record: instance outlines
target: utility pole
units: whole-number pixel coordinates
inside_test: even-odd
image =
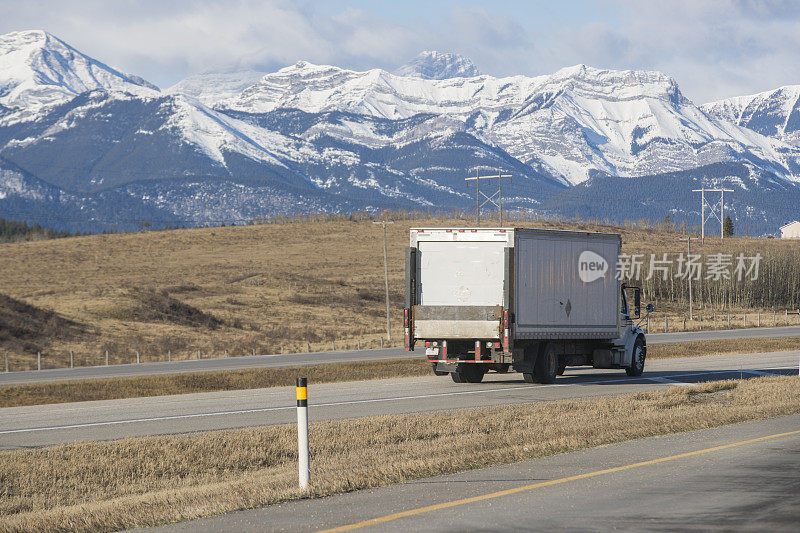
[[[721,233],[721,238],[724,238],[724,192],[734,192],[733,190],[721,188],[713,189],[708,189],[701,185],[701,189],[696,189],[691,192],[701,192],[701,240],[704,242],[705,231],[704,230],[706,221],[712,217],[717,218],[720,223]],[[720,202],[712,204],[706,201],[705,192],[720,192]],[[705,210],[706,206],[708,206],[710,213],[708,217],[706,217]],[[719,214],[717,214],[717,206],[719,206]]]
[[[503,225],[502,202],[502,188],[501,184],[503,178],[511,178],[512,174],[502,174],[502,170],[498,169],[498,175],[492,175],[480,176],[476,168],[476,176],[464,179],[468,182],[474,180],[476,183],[476,225],[480,226],[480,208],[488,202],[499,208],[500,227]],[[481,179],[496,179],[498,182],[498,189],[490,197],[480,191],[479,184]],[[481,203],[481,195],[485,199]]]
[[[393,224],[393,221],[374,221],[373,224],[378,225],[382,225],[383,229],[384,259],[385,281],[385,296],[386,310],[387,332],[387,340],[391,340],[390,309],[389,293],[388,274],[388,261],[387,238],[386,224]]]
[[[691,272],[688,271],[688,263],[690,259],[691,253],[690,243],[691,237],[686,236],[687,246],[687,263],[686,267],[689,286],[689,316],[690,320],[693,320],[693,307],[692,284],[692,277]]]

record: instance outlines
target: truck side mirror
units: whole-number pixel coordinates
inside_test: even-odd
[[[634,288],[634,316],[639,319],[641,312],[641,292],[639,288]]]
[[[646,310],[648,313],[652,313],[654,310],[654,306],[653,304],[649,304],[646,306]]]

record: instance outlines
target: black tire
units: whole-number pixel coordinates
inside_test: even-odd
[[[563,376],[565,372],[566,367],[566,363],[562,361],[561,362],[561,357],[558,366],[557,375],[559,376]]]
[[[498,373],[508,373],[510,369],[510,364],[506,363],[502,364],[497,364],[493,366],[493,369]]]
[[[433,373],[437,376],[443,376],[447,374],[449,373],[445,371],[440,371],[436,370],[437,365],[436,363],[432,363]]]
[[[460,371],[451,373],[451,376],[454,382],[459,383],[479,383],[483,380],[486,370],[485,366],[478,364],[461,364],[462,368]]]
[[[630,377],[640,377],[643,373],[646,356],[646,346],[643,338],[640,334],[636,339],[634,344],[633,351],[632,362],[631,366],[626,368],[626,374]]]
[[[555,382],[558,370],[559,358],[557,354],[555,343],[548,342],[539,353],[534,366],[534,375],[536,382],[544,384],[551,384]]]
[[[528,383],[536,383],[535,379],[534,374],[530,373],[523,373],[523,377],[525,382]]]

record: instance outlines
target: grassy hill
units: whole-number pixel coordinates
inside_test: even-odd
[[[337,347],[375,347],[385,335],[382,232],[368,220],[301,220],[260,225],[85,236],[43,241],[0,244],[0,293],[68,322],[74,334],[61,334],[62,328],[35,328],[37,337],[13,340],[8,332],[0,350],[9,353],[13,369],[35,366],[36,350],[44,352],[44,367],[65,366],[73,349],[76,365],[103,364],[106,349],[112,362],[134,362],[138,350],[142,361],[165,359],[169,351],[173,358],[195,358],[199,349],[203,357],[260,353],[330,349],[333,340]],[[785,300],[800,289],[800,244],[775,240],[738,238],[729,240],[707,239],[705,247],[693,242],[693,254],[719,250],[765,254],[773,268],[768,294],[762,286],[758,302],[727,301],[733,312],[755,305],[765,309],[791,303]],[[592,223],[515,222],[515,225],[623,233],[624,253],[678,253],[685,250],[684,235],[664,228],[616,227]],[[401,338],[404,255],[410,226],[469,226],[471,221],[438,219],[397,220],[388,229],[393,345]],[[658,312],[671,312],[677,321],[685,310],[681,285],[645,287],[646,297],[658,300]],[[698,289],[712,296],[719,292],[712,284]]]

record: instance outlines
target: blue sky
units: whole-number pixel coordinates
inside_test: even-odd
[[[303,60],[357,69],[380,68],[392,70],[426,48],[454,52],[470,57],[484,73],[498,76],[547,74],[566,66],[582,63],[603,68],[659,70],[675,78],[685,95],[697,103],[800,83],[800,63],[796,59],[800,44],[800,2],[755,0],[583,1],[457,1],[231,0],[119,0],[1,1],[0,32],[43,28],[103,62],[166,87],[191,74],[211,70],[247,68],[269,71]]]

